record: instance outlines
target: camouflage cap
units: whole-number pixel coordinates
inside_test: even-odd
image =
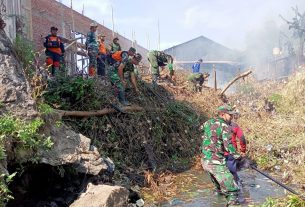
[[[140,53],[136,53],[134,56],[134,57],[139,63],[142,59],[142,55]]]
[[[167,62],[168,61],[167,58],[167,54],[163,53],[165,52],[160,51],[158,57],[159,60],[163,62]]]
[[[129,50],[131,52],[136,53],[136,49],[134,47],[130,47]]]
[[[96,23],[95,21],[91,23],[90,26],[91,27],[98,27],[97,21]]]
[[[222,112],[223,113],[232,114],[232,115],[236,114],[236,110],[235,112],[234,110],[231,106],[227,105],[224,105],[217,108],[218,113]]]

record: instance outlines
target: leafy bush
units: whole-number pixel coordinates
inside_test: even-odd
[[[0,177],[0,206],[5,206],[5,205],[9,200],[13,199],[13,195],[12,197],[11,192],[8,188],[8,184],[13,180],[13,178],[16,174],[16,172],[10,175],[1,174]]]
[[[4,159],[3,155],[5,155],[4,150],[4,146],[3,146],[5,142],[7,137],[13,138],[13,142],[22,143],[21,147],[33,150],[35,153],[39,148],[50,149],[53,144],[50,137],[46,137],[43,135],[39,134],[39,130],[45,122],[41,118],[37,118],[29,122],[22,121],[14,118],[10,116],[5,116],[0,119],[0,155],[0,159]]]
[[[45,103],[42,103],[38,105],[38,109],[41,114],[46,115],[52,113],[54,110],[52,107]]]
[[[17,119],[7,115],[0,118],[0,160],[4,159],[6,155],[5,152],[5,144],[8,138],[12,140],[11,142],[17,143],[17,147],[25,148],[27,149],[31,149],[34,155],[39,148],[48,149],[52,147],[53,143],[50,137],[46,137],[43,135],[39,134],[39,130],[45,122],[42,119],[38,118],[28,122]],[[10,191],[7,186],[12,180],[16,173],[8,176],[4,174],[0,174],[0,206],[4,206],[6,202],[13,198]],[[29,161],[34,161],[38,158],[34,156]]]
[[[94,91],[94,79],[84,79],[81,77],[70,77],[58,76],[56,80],[49,83],[47,90],[43,96],[46,102],[55,108],[58,108],[66,110],[72,110],[70,109],[80,110],[84,108],[88,110],[96,108],[99,102],[93,101],[98,99],[97,95]]]

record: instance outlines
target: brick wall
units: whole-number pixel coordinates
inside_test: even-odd
[[[41,36],[44,37],[50,33],[50,27],[55,26],[59,29],[58,34],[61,36],[68,38],[73,38],[71,32],[73,28],[71,10],[70,8],[54,0],[31,0],[32,10],[32,22],[33,40],[36,46],[36,49],[40,50],[43,49],[42,40]],[[73,11],[74,23],[74,30],[83,34],[87,34],[89,31],[89,26],[92,21],[91,19],[81,14],[76,11]],[[110,43],[112,40],[112,30],[109,29],[99,24],[98,29],[98,33],[101,34],[101,33],[106,35],[106,43]],[[119,42],[124,50],[128,49],[132,44],[130,40],[118,34]],[[137,45],[136,50],[143,55],[143,63],[147,63],[146,58],[147,50],[141,46]]]

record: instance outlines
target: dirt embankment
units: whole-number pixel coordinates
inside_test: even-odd
[[[304,149],[305,145],[305,135],[304,102],[305,68],[302,68],[301,70],[292,75],[286,80],[258,82],[252,79],[248,79],[244,82],[241,82],[239,86],[239,94],[233,96],[232,101],[241,112],[241,117],[236,121],[241,125],[244,130],[249,143],[249,153],[253,159],[255,159],[259,165],[259,167],[270,171],[286,184],[294,184],[304,191],[305,183],[305,153]]]

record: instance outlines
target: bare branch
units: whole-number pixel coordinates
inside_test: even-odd
[[[222,96],[223,96],[223,95],[230,86],[239,79],[247,76],[253,72],[250,70],[248,71],[247,71],[239,75],[229,82],[226,86],[221,92],[219,95]]]

